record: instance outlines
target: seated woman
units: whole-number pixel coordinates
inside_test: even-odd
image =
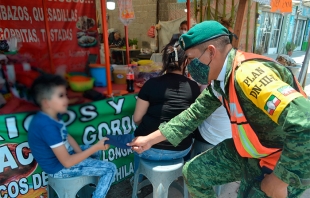
[[[109,35],[109,47],[112,48],[118,48],[123,47],[125,43],[121,36],[120,32],[112,32],[110,37]],[[120,64],[122,61],[122,52],[118,51],[112,51],[111,56],[112,54],[112,63]],[[122,64],[124,64],[123,62]]]
[[[185,53],[181,48],[175,47],[170,43],[163,49],[163,63],[162,76],[150,79],[144,84],[139,93],[134,114],[134,121],[138,126],[134,133],[135,137],[148,135],[153,131],[157,130],[160,124],[168,121],[189,107],[193,103],[200,93],[199,87],[196,82],[193,81],[184,76],[184,67]],[[134,168],[136,170],[138,169],[140,157],[149,160],[170,160],[182,158],[188,154],[191,148],[192,142],[192,137],[188,136],[176,147],[175,147],[167,141],[161,142],[155,145],[150,149],[140,154],[135,153]]]
[[[196,145],[195,144],[204,143],[205,147],[203,148],[209,149],[213,147],[226,139],[232,138],[232,135],[230,121],[226,110],[222,104],[221,106],[208,117],[203,121],[194,135],[195,140],[194,146]],[[206,150],[200,150],[196,148],[195,149],[196,153],[191,152],[193,153],[192,157],[201,153],[205,151]],[[200,89],[202,93],[202,91],[209,86],[213,86],[213,82],[209,85],[201,85]],[[218,98],[222,97],[217,91],[213,89],[214,93]]]

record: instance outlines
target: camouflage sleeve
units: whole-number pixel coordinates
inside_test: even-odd
[[[204,90],[190,107],[182,112],[177,116],[172,119],[167,123],[162,123],[159,127],[159,129],[169,142],[175,146],[176,146],[186,137],[191,133],[212,113],[223,104],[219,100],[214,94],[210,86]]]
[[[274,170],[274,174],[283,181],[287,183],[291,186],[298,188],[310,187],[310,111],[309,107],[310,105],[310,101],[302,97],[299,97],[292,101],[286,108],[281,115],[279,119],[279,124],[283,126],[283,130],[286,132],[286,136],[281,156]]]

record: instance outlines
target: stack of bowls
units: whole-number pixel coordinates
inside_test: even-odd
[[[68,80],[70,88],[74,91],[81,92],[92,89],[94,84],[94,78],[83,76],[77,76],[79,75],[75,76],[68,77]]]

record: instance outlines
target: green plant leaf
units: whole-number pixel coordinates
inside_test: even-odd
[[[294,51],[296,48],[296,46],[294,42],[287,42],[286,46],[286,50],[287,52]]]

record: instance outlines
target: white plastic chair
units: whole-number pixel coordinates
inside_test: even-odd
[[[76,198],[77,193],[86,185],[89,184],[95,184],[95,186],[98,182],[98,177],[96,176],[81,176],[69,178],[54,178],[49,176],[48,179],[48,197],[50,198],[54,198],[53,193],[54,195],[53,190],[55,191],[59,198]]]
[[[135,174],[134,179],[132,198],[137,198],[137,192],[144,187],[152,183],[153,189],[153,198],[168,198],[168,192],[170,185],[179,190],[183,194],[184,198],[188,198],[188,192],[184,183],[182,188],[175,180],[182,175],[182,169],[184,162],[183,158],[169,161],[154,161],[146,160],[141,158],[140,161],[139,167]],[[138,185],[139,174],[141,174],[148,178],[139,184]]]

